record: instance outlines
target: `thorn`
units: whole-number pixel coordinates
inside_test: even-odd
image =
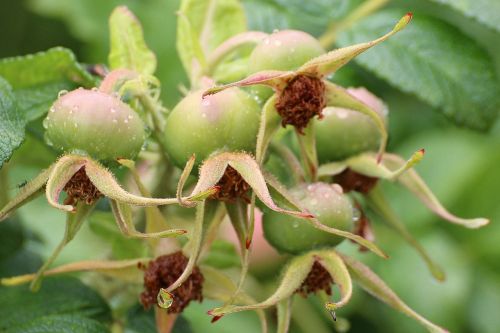
[[[246,241],[246,249],[248,250],[250,248],[252,241],[251,239],[247,238]]]
[[[419,153],[423,155],[425,154],[425,149],[423,148],[419,150]]]
[[[413,17],[413,13],[412,12],[408,12],[406,15],[410,18],[409,19],[410,21]]]

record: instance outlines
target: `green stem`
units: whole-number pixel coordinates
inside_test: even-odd
[[[338,22],[331,23],[327,30],[319,39],[320,43],[325,49],[329,49],[335,42],[337,38],[339,32],[345,30],[349,28],[358,21],[363,18],[378,10],[382,7],[386,5],[390,0],[367,0],[355,9],[346,17],[342,20]]]
[[[315,136],[314,124],[311,120],[308,125],[304,130],[304,135],[296,131],[296,136],[298,140],[300,148],[300,152],[304,166],[310,182],[316,182],[318,177],[317,170],[318,172],[318,163],[316,147]]]

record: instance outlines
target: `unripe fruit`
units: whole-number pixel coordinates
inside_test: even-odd
[[[146,138],[144,124],[137,114],[126,104],[116,97],[96,90],[88,90],[80,88],[60,96],[52,106],[44,122],[45,131],[45,138],[48,144],[59,150],[67,152],[76,152],[86,154],[99,161],[110,161],[119,158],[134,158],[140,151]]]
[[[272,34],[265,38],[260,44],[255,47],[250,56],[249,65],[249,73],[251,74],[259,71],[268,70],[282,70],[284,71],[295,70],[309,60],[322,54],[325,52],[319,41],[312,36],[304,32],[295,30],[283,30]],[[252,87],[253,91],[262,99],[267,99],[272,93],[272,89],[265,87]]]
[[[271,211],[265,211],[263,218],[263,222],[264,234],[267,240],[279,251],[295,254],[318,248],[336,246],[345,239],[343,238],[314,228],[308,221]],[[326,226],[348,231],[353,228],[353,208],[348,198],[342,194],[341,188],[337,185],[332,185],[324,183],[314,183],[307,185],[301,185],[291,190],[292,195],[303,207],[316,216],[319,221]]]
[[[325,163],[342,160],[355,155],[368,151],[376,151],[380,145],[381,136],[380,131],[370,117],[359,112],[347,109],[331,107],[327,107],[322,112],[323,116],[322,119],[315,119],[315,127],[318,158],[321,163]],[[347,90],[353,95],[373,108],[386,121],[388,111],[384,104],[376,97],[363,88],[355,89],[351,88]]]
[[[193,153],[198,164],[216,151],[241,151],[254,152],[260,119],[260,108],[257,102],[248,94],[238,88],[231,88],[214,95],[207,96],[202,98],[203,91],[193,92],[180,101],[168,117],[165,130],[165,141],[168,154],[179,167],[183,167]]]

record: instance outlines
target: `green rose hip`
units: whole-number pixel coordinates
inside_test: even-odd
[[[380,145],[381,136],[380,132],[371,118],[361,113],[348,109],[332,107],[328,107],[323,110],[321,119],[315,119],[315,126],[318,158],[321,163],[325,163],[342,160],[355,155],[368,151],[376,151]],[[349,88],[348,92],[369,106],[383,117],[386,122],[388,112],[387,108],[379,99],[364,88]]]
[[[202,98],[202,91],[193,92],[180,101],[168,117],[165,130],[165,141],[168,154],[176,165],[183,167],[190,157],[195,154],[197,163],[201,162],[216,151],[239,151],[254,152],[260,119],[260,108],[257,102],[248,94],[238,88],[231,88],[219,94]]]
[[[295,70],[309,60],[325,53],[325,52],[319,41],[312,36],[304,32],[295,30],[283,30],[272,34],[262,40],[262,42],[255,47],[250,56],[249,65],[249,74],[265,70],[284,70],[282,71]],[[261,100],[265,100],[272,95],[272,91],[269,87],[257,86],[252,88],[252,92],[258,96]]]
[[[263,224],[264,234],[267,239],[278,251],[295,254],[318,248],[335,246],[342,242],[345,238],[324,232],[315,228],[309,223],[301,219],[270,211],[265,211],[263,218]],[[292,195],[296,201],[301,203],[302,207],[316,216],[319,221],[326,226],[348,231],[352,230],[353,224],[353,208],[348,198],[343,194],[341,189],[338,185],[334,185],[323,183],[315,183],[311,184],[303,184],[291,190]]]
[[[70,153],[74,152],[87,155],[97,160],[104,161],[110,161],[119,158],[133,159],[140,151],[144,143],[146,136],[144,124],[137,114],[127,105],[118,98],[100,91],[80,88],[60,96],[52,106],[44,122],[45,131],[45,138],[48,144],[59,150]]]

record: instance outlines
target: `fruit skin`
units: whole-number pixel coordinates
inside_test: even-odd
[[[381,138],[380,133],[372,119],[362,113],[348,109],[332,107],[323,108],[323,119],[315,119],[315,128],[318,158],[320,163],[325,163],[342,160],[355,155],[368,151],[377,151]],[[348,91],[353,95],[370,106],[383,117],[386,124],[388,111],[386,107],[379,99],[364,88],[349,88]]]
[[[196,157],[196,164],[200,163],[213,153],[217,151],[239,151],[254,152],[260,120],[260,108],[257,102],[248,94],[238,88],[231,88],[216,94],[202,98],[203,90],[191,93],[181,100],[172,111],[167,120],[165,130],[165,141],[167,152],[177,166],[183,167],[193,153]]]
[[[110,161],[120,158],[132,159],[139,153],[146,139],[145,126],[142,120],[127,104],[123,103],[120,99],[100,91],[80,88],[60,96],[52,106],[44,122],[45,131],[45,138],[48,144],[59,150],[85,154],[100,161]]]
[[[279,251],[293,254],[297,254],[318,248],[335,246],[342,242],[345,238],[339,236],[333,235],[314,228],[310,223],[305,220],[271,211],[265,210],[263,218],[263,224],[264,234],[269,243]],[[347,197],[343,194],[341,189],[338,185],[334,185],[323,183],[313,183],[300,185],[291,190],[292,197],[301,204],[303,208],[314,214],[321,223],[327,226],[347,231],[350,231],[353,227],[353,208],[351,203]]]
[[[265,70],[282,70],[284,71],[295,70],[309,60],[325,53],[325,51],[316,38],[304,32],[295,30],[283,30],[271,34],[255,47],[250,56],[249,65],[249,74]],[[263,101],[270,97],[272,93],[271,88],[260,86],[252,87],[252,92]]]

